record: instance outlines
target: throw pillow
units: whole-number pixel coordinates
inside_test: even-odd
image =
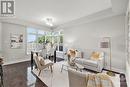
[[[39,61],[41,65],[45,65],[45,61],[44,61],[43,57],[39,56],[38,57]]]
[[[98,52],[92,52],[91,57],[92,60],[98,60],[100,57],[100,53]]]

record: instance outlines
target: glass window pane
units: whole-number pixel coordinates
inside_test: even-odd
[[[59,32],[53,32],[54,36],[58,36],[59,34]]]
[[[52,32],[46,32],[46,35],[51,36],[52,34]]]
[[[45,43],[45,36],[43,35],[39,35],[36,41],[36,42],[41,43]]]
[[[56,35],[54,38],[54,42],[57,43],[58,43],[58,37]]]
[[[37,30],[33,28],[28,28],[27,30],[27,34],[28,33],[36,34],[37,32]]]
[[[49,43],[51,42],[51,36],[46,36],[46,42]]]
[[[60,43],[63,43],[63,36],[61,34],[60,39]]]
[[[63,34],[63,31],[61,31],[60,34]]]
[[[36,40],[36,35],[34,35],[28,34],[27,37],[27,42],[30,43],[37,41]]]
[[[38,30],[38,34],[45,35],[45,32],[41,30]]]

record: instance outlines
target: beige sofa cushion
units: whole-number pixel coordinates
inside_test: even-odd
[[[92,59],[90,60],[98,60],[104,56],[103,52],[99,52],[94,51],[94,53],[93,51],[90,58]]]
[[[98,52],[92,52],[91,57],[92,60],[98,60],[100,56],[100,53]]]

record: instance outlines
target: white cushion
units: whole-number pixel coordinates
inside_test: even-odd
[[[45,61],[45,65],[48,64],[53,64],[53,62],[48,59],[43,60]]]
[[[77,63],[82,64],[80,65],[90,66],[97,67],[98,66],[98,62],[96,61],[85,59],[78,58],[74,61]]]
[[[85,60],[84,59],[83,64],[96,67],[98,66],[98,62],[97,61],[89,60]]]

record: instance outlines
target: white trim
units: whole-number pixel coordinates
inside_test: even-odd
[[[49,27],[42,25],[41,25],[34,23],[26,21],[19,19],[1,19],[2,24],[3,23],[6,23],[15,24],[28,27],[31,27],[43,30],[48,31],[52,31]]]
[[[114,67],[112,67],[112,71],[113,71],[125,74],[127,72],[125,70],[116,68]],[[103,68],[109,70],[109,66],[107,67]]]
[[[107,18],[119,15],[125,15],[125,13],[120,13],[116,12],[118,13],[112,11],[112,8],[108,8],[108,9],[101,11],[91,15],[80,18],[66,23],[60,25],[54,29],[54,31],[58,31],[58,30],[70,27],[76,26],[81,24],[88,23],[95,21],[101,20]]]
[[[26,58],[28,59],[17,60],[13,61],[8,61],[3,64],[6,65],[18,63],[28,61],[30,61],[31,57],[30,59]]]

